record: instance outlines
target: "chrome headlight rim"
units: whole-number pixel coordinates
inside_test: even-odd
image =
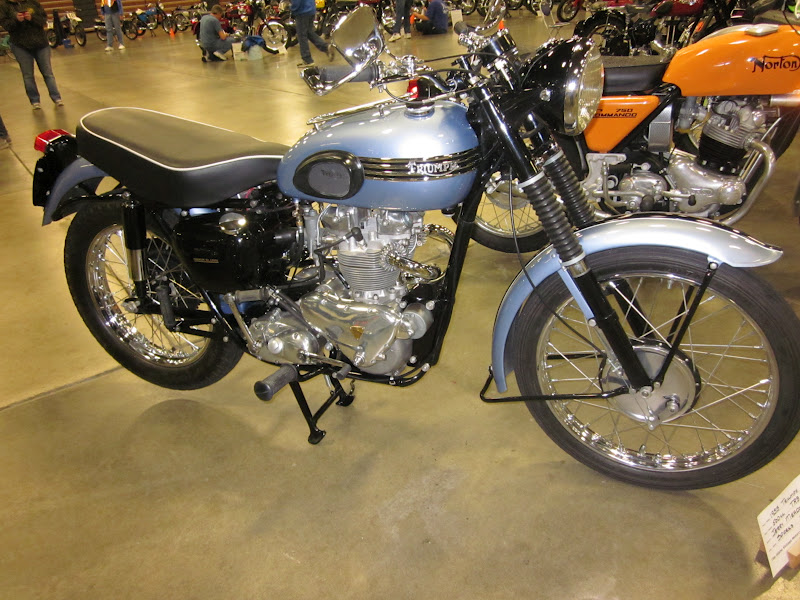
[[[602,95],[604,75],[600,51],[591,41],[587,40],[573,47],[572,57],[567,67],[567,77],[564,87],[564,128],[566,133],[570,135],[577,135],[583,132],[597,111]]]

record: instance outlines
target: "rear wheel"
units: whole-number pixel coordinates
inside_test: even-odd
[[[162,17],[161,26],[165,33],[169,33],[173,30],[174,26],[174,22],[171,16],[166,15]]]
[[[186,15],[182,13],[178,13],[174,15],[173,14],[172,18],[176,27],[178,31],[184,31],[189,28],[190,22]]]
[[[108,353],[127,369],[142,378],[158,385],[175,389],[194,389],[210,385],[228,373],[239,361],[242,351],[235,343],[223,341],[224,329],[220,324],[195,326],[211,333],[210,338],[170,331],[166,326],[160,312],[136,312],[132,305],[133,287],[129,276],[121,222],[121,203],[117,201],[99,201],[82,209],[75,215],[67,234],[64,257],[67,280],[74,303],[88,328]],[[153,286],[166,284],[170,300],[176,314],[208,309],[204,299],[192,282],[169,244],[148,227],[145,254],[147,282],[153,303],[158,303]]]
[[[565,23],[571,21],[577,15],[581,5],[580,0],[561,0],[557,8],[557,13],[558,20]]]
[[[75,28],[75,35],[77,44],[82,47],[86,45],[87,39],[86,33],[84,28],[82,24],[77,24]]]
[[[662,489],[693,489],[721,484],[743,477],[771,461],[791,442],[800,428],[800,380],[795,366],[800,363],[800,324],[790,307],[772,288],[749,271],[721,265],[704,295],[661,385],[650,395],[627,393],[605,400],[529,401],[527,405],[534,418],[551,439],[573,457],[603,474],[628,482]],[[614,307],[648,373],[654,377],[666,358],[676,326],[681,321],[708,267],[706,257],[690,251],[653,247],[633,247],[600,252],[587,258]],[[593,394],[618,388],[622,381],[606,357],[601,339],[589,324],[557,273],[544,280],[515,321],[513,347],[516,376],[522,394]],[[544,298],[557,317],[536,298]]]
[[[608,13],[603,13],[592,16],[575,27],[575,35],[590,39],[603,55],[614,56],[628,56],[630,52],[630,45],[625,38],[626,23],[624,17]]]
[[[56,48],[58,44],[57,36],[54,29],[50,28],[46,30],[46,37],[48,44],[51,48]]]
[[[103,42],[107,41],[107,32],[104,25],[96,24],[95,27],[95,32],[99,40]]]

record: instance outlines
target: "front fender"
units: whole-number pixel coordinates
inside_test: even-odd
[[[107,177],[106,173],[84,158],[78,157],[63,170],[58,176],[50,191],[45,204],[42,224],[46,225],[60,218],[65,215],[58,213],[62,203],[70,198],[66,195],[76,186],[89,180]]]
[[[589,227],[577,233],[586,256],[609,249],[636,246],[660,246],[692,250],[707,256],[710,261],[737,267],[756,267],[770,264],[779,259],[783,252],[779,248],[765,244],[736,230],[708,220],[684,216],[639,214],[612,219]],[[525,267],[528,277],[521,271],[509,287],[498,309],[494,327],[492,343],[492,371],[497,389],[501,392],[507,391],[506,379],[509,370],[506,364],[506,347],[513,323],[520,309],[532,292],[529,279],[537,286],[552,274],[560,272],[568,286],[572,281],[562,268],[555,251],[551,246],[534,257]]]

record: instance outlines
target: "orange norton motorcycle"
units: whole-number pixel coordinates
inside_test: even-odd
[[[772,173],[777,159],[791,143],[800,123],[800,29],[788,25],[762,24],[729,27],[677,52],[670,60],[653,57],[604,57],[605,81],[603,97],[593,120],[582,134],[559,140],[601,217],[628,212],[655,211],[690,214],[733,224],[747,214]],[[508,186],[508,174],[496,173],[487,188],[474,238],[482,244],[503,251],[534,250],[546,244],[539,222],[515,184]],[[504,219],[513,210],[517,240],[513,236]],[[547,95],[546,85],[537,93]]]

